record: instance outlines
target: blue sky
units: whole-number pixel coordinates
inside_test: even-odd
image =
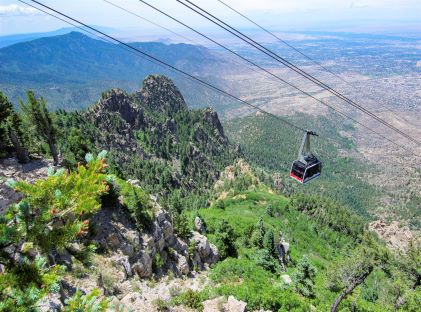
[[[231,5],[263,25],[279,31],[298,30],[320,30],[391,33],[396,32],[414,32],[421,27],[421,0],[225,0]],[[161,37],[167,35],[164,31],[139,19],[117,9],[103,0],[39,0],[46,4],[54,7],[89,24],[111,27],[121,36],[134,37]],[[0,35],[49,31],[68,26],[17,1],[9,0],[0,0]],[[171,14],[196,27],[216,32],[216,28],[188,10],[174,0],[147,0],[151,3]],[[108,0],[177,31],[184,31],[177,25],[149,9],[136,0]],[[216,0],[191,0],[234,25],[241,27],[252,27],[249,23],[230,12]]]

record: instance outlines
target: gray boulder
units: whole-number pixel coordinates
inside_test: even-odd
[[[139,277],[146,278],[150,277],[152,274],[152,259],[149,255],[148,253],[144,253],[142,252],[136,262],[131,266],[132,271],[136,273]]]
[[[205,231],[205,228],[203,222],[200,217],[197,216],[194,221],[195,228],[197,232],[202,233],[206,232]]]

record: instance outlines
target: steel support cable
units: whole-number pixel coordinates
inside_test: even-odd
[[[186,24],[175,18],[169,14],[147,2],[143,0],[137,0],[140,2],[157,11],[171,19],[193,31],[221,47],[230,52],[234,54],[247,62],[253,65],[266,72],[277,79],[307,96],[326,106],[348,119],[360,125],[371,132],[376,134],[380,137],[400,147],[416,156],[418,156],[417,154],[399,144],[374,130],[351,117],[340,111],[334,107],[319,99],[314,96],[308,92],[304,90],[276,75],[257,64],[225,46],[215,40],[204,34],[198,31],[192,27]],[[199,11],[198,14],[202,14]]]
[[[102,0],[105,2],[117,8],[138,18],[149,23],[167,31],[196,45],[199,46],[206,48],[205,46],[183,35],[176,32],[149,19],[123,7],[112,2],[108,0]],[[260,71],[259,71],[251,66],[247,65],[247,67],[251,70],[255,72],[263,77],[268,78],[274,81],[273,77],[265,75],[265,74]],[[235,63],[240,66],[241,66],[245,65],[233,60],[231,60]]]
[[[361,111],[384,125],[409,140],[415,143],[419,146],[421,146],[421,142],[418,141],[382,119],[370,111],[358,104],[348,98],[311,75],[296,66],[278,55],[242,33],[233,27],[224,22],[205,10],[196,5],[190,1],[186,0],[191,6],[179,0],[176,1],[220,27],[259,50],[270,57],[281,63],[295,72],[300,75],[311,81],[322,88],[339,98]],[[204,13],[203,14],[192,7],[193,6]]]
[[[103,36],[108,39],[109,42],[116,42],[120,44],[119,46],[128,48],[137,55],[159,65],[173,70],[178,73],[182,74],[188,78],[209,88],[253,108],[258,111],[274,118],[294,128],[303,132],[308,131],[288,121],[262,109],[229,93],[210,84],[203,80],[185,72],[140,50],[95,28],[67,15],[36,0],[29,0],[72,21],[77,23],[82,26],[77,26],[70,22],[45,11],[22,0],[17,0],[23,3],[52,16],[89,33],[93,34],[92,31]],[[361,124],[364,127],[381,137],[389,141],[395,145],[417,156],[416,154],[386,137],[385,137],[373,130]],[[103,37],[96,35],[100,39],[104,40]],[[83,28],[84,27],[88,28],[90,31]],[[354,122],[358,123],[360,122],[356,121]]]
[[[355,90],[359,92],[367,93],[362,89],[357,87],[353,84],[336,73],[332,71],[313,58],[309,56],[303,52],[275,34],[273,32],[262,26],[250,18],[222,0],[215,0],[217,1],[229,9],[242,17],[273,37],[280,42],[293,50],[302,56],[309,60],[322,69],[326,72],[336,77],[351,87]],[[393,110],[382,104],[373,97],[368,95],[368,98],[378,104],[382,108],[394,114],[395,118],[403,122],[408,123],[406,119],[395,114],[398,113]]]
[[[34,0],[28,0],[37,4],[66,18],[86,28],[99,34],[136,52],[164,66],[188,77],[204,86],[244,104],[264,114],[271,116],[276,119],[284,123],[297,130],[304,132],[308,131],[307,130],[290,122],[259,107],[235,96],[201,79],[159,59],[135,47],[101,31],[96,28],[74,18],[51,7],[38,1]],[[19,1],[26,4],[26,2],[22,0],[17,0]],[[39,9],[38,6],[34,8]]]

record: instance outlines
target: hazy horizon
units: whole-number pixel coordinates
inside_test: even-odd
[[[272,0],[253,1],[227,0],[226,2],[256,21],[274,31],[285,32],[327,31],[340,32],[398,34],[413,36],[419,35],[421,27],[421,1],[411,0],[403,0],[398,3],[388,0],[341,1],[327,0],[276,1]],[[42,2],[91,25],[96,25],[110,29],[113,33],[122,37],[158,39],[166,36],[171,37],[169,32],[140,19],[115,7],[103,0],[92,0],[87,3],[80,0],[75,0],[70,2],[46,0]],[[0,36],[53,31],[70,25],[17,1],[3,0],[0,3]],[[184,7],[176,1],[150,0],[150,3],[193,26],[212,34],[223,35],[222,31],[212,24]],[[113,3],[189,37],[197,38],[181,26],[147,7],[143,4],[136,0],[108,0]],[[211,1],[197,0],[195,3],[234,25],[243,29],[252,30],[257,29],[252,24],[232,12],[216,0]]]

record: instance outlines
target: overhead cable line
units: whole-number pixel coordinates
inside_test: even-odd
[[[74,18],[51,7],[38,1],[34,0],[28,0],[37,4],[66,18],[74,22],[111,40],[116,43],[118,43],[158,63],[190,78],[204,86],[205,86],[224,95],[244,104],[264,114],[269,115],[277,119],[295,129],[303,132],[307,132],[307,130],[290,122],[287,120],[262,109],[257,106],[239,98],[197,77],[182,70],[155,57],[150,54],[145,52],[106,33],[96,28]],[[22,0],[17,0],[23,3],[28,4]],[[38,6],[34,8],[39,9]]]
[[[102,0],[105,2],[115,7],[140,19],[158,27],[167,31],[196,45],[199,46],[206,48],[204,45],[194,40],[174,31],[151,20],[143,16],[114,3],[108,0]],[[257,73],[263,77],[273,80],[273,77],[265,75],[265,74],[257,70],[251,66],[248,66],[248,68]],[[243,66],[241,63],[234,60],[231,60],[238,65]]]
[[[333,110],[344,117],[360,125],[366,129],[397,146],[397,143],[383,135],[360,122],[354,118],[342,112],[331,105],[317,98],[313,95],[306,91],[276,75],[252,61],[213,39],[181,21],[160,9],[147,2],[143,0],[137,0],[140,2],[157,11],[171,19],[193,31],[221,47],[260,69],[277,79],[307,96],[311,98],[325,106]],[[398,144],[401,147],[410,152],[414,155],[419,156],[403,146]]]
[[[182,74],[188,78],[202,85],[244,104],[262,113],[272,117],[286,124],[295,129],[303,132],[307,132],[307,130],[290,122],[259,107],[235,96],[207,82],[165,62],[137,48],[101,31],[96,28],[67,15],[47,5],[35,0],[28,0],[39,5],[63,17],[72,21],[70,22],[54,15],[46,12],[36,6],[31,5],[22,0],[17,0],[36,9],[44,12],[69,24],[74,26],[73,21],[82,27],[77,27],[85,31],[84,27],[96,33],[101,35],[99,38],[103,36],[108,40],[110,40],[115,43],[119,43],[121,47],[126,47],[131,51],[136,53],[136,55],[140,56],[154,63],[157,63],[178,73]],[[411,153],[416,156],[418,156],[410,150],[375,131],[362,124],[361,125],[374,133],[401,148]],[[356,123],[360,124],[358,121],[354,120]]]
[[[322,82],[316,78],[270,50],[236,29],[195,4],[189,0],[185,0],[188,4],[180,0],[175,0],[178,2],[193,11],[237,37],[280,63],[324,89],[339,98],[366,114],[402,136],[420,146],[421,146],[421,142],[420,142],[384,120],[362,106],[356,103],[339,92]]]
[[[366,93],[362,89],[357,87],[352,83],[338,74],[334,72],[313,58],[303,52],[275,34],[273,32],[262,26],[227,3],[221,0],[215,0],[217,1],[229,9],[242,17],[273,37],[280,42],[315,64],[325,71],[336,77],[357,91]],[[368,96],[369,99],[375,102],[382,108],[394,114],[393,116],[399,120],[408,123],[408,121],[402,117],[402,118],[396,115],[397,112],[387,107],[386,105],[382,104],[373,97],[372,96]]]

